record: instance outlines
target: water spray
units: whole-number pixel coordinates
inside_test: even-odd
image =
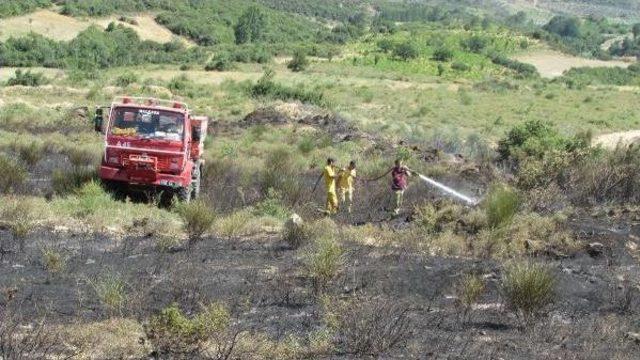
[[[417,173],[420,178],[427,183],[445,192],[446,193],[466,202],[469,205],[474,206],[478,204],[480,200],[466,196],[449,187],[421,174]]]

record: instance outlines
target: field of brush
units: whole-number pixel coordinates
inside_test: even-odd
[[[97,1],[89,8],[82,1],[32,1],[25,2],[0,20],[0,206],[0,359],[70,358],[75,359],[351,359],[355,358],[516,359],[635,359],[640,351],[640,179],[640,149],[616,144],[605,135],[640,129],[640,69],[636,63],[595,61],[550,50],[553,44],[499,19],[483,21],[452,10],[445,14],[426,5],[398,5],[380,1],[374,9],[352,0],[332,7],[308,1],[255,1],[258,10],[233,2],[204,1],[206,11],[218,10],[206,25],[185,15],[199,12],[185,3]],[[124,94],[185,101],[195,114],[211,116],[201,199],[187,204],[161,204],[159,193],[116,195],[105,190],[96,176],[104,145],[103,135],[93,132],[93,110]],[[336,158],[340,167],[355,159],[358,168],[353,211],[324,217],[325,189],[313,187],[328,157]],[[412,177],[400,215],[394,216],[390,177],[369,181],[385,173],[399,157],[411,168],[481,202],[471,207]],[[236,25],[247,12],[268,23],[260,43],[235,44],[224,39],[244,36]],[[44,11],[73,19],[65,38],[39,22]],[[532,60],[547,56],[562,57],[566,71],[556,74]],[[163,19],[148,14],[165,14],[163,30],[185,39],[162,44],[163,31],[147,31]],[[224,28],[222,42],[209,45],[207,36],[216,27]],[[283,19],[308,26],[299,34],[282,28]],[[45,38],[16,31],[26,21]],[[100,23],[106,18],[128,20],[119,26]],[[365,16],[347,16],[361,9]],[[422,13],[428,21],[412,19]],[[294,213],[303,223],[291,222]]]

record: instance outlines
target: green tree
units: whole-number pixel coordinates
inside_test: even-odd
[[[242,15],[239,19],[234,29],[236,41],[237,44],[256,42],[260,41],[264,36],[265,30],[267,26],[267,17],[259,7],[255,6],[250,6]]]
[[[416,58],[418,57],[419,53],[415,46],[411,42],[407,42],[396,45],[392,53],[397,57],[405,61]]]

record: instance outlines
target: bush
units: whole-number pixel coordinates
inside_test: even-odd
[[[25,72],[19,69],[15,71],[15,75],[7,81],[7,86],[13,86],[20,85],[24,86],[35,87],[47,84],[49,82],[44,75],[45,74],[32,72],[29,69]]]
[[[202,240],[203,235],[210,230],[213,226],[216,216],[215,214],[204,201],[200,200],[188,203],[182,203],[177,205],[177,211],[183,221],[185,230],[187,234],[190,246]]]
[[[484,201],[485,210],[487,215],[487,220],[489,227],[496,228],[509,224],[518,210],[520,203],[519,197],[515,190],[505,185],[494,185],[490,190]]]
[[[205,71],[228,71],[234,68],[234,65],[228,53],[221,52],[217,54],[210,62],[205,65]]]
[[[516,313],[516,315],[523,318],[526,325],[531,320],[540,315],[545,308],[554,301],[555,295],[555,279],[550,270],[543,265],[531,263],[521,263],[508,266],[505,270],[502,281],[502,293],[508,306]]]
[[[156,351],[162,356],[175,356],[188,358],[200,355],[206,348],[207,343],[218,334],[224,333],[228,329],[230,322],[230,315],[226,307],[219,303],[213,303],[191,318],[186,317],[180,309],[174,304],[164,309],[157,315],[151,318],[145,330],[147,336]]]
[[[306,54],[303,49],[299,49],[295,51],[295,52],[291,61],[287,65],[288,69],[294,72],[300,72],[306,70],[309,64]]]
[[[377,358],[391,350],[403,346],[412,336],[413,325],[409,316],[409,307],[394,300],[382,299],[367,300],[361,299],[354,299],[347,302],[339,303],[333,302],[325,307],[330,307],[328,318],[330,325],[334,326],[337,333],[338,344],[342,351],[359,357],[368,356]]]
[[[118,76],[115,81],[115,85],[121,87],[126,87],[134,83],[138,83],[139,81],[139,77],[134,73],[130,71],[128,71]]]
[[[461,44],[463,48],[471,52],[476,53],[480,53],[486,48],[487,44],[487,39],[477,35],[475,35],[468,38],[466,39],[461,41]]]
[[[454,70],[464,72],[464,71],[468,71],[470,68],[470,66],[462,62],[456,61],[451,64],[451,68]]]
[[[450,49],[446,47],[440,47],[435,50],[432,57],[433,60],[441,62],[447,62],[453,59],[454,55],[453,51]]]
[[[273,71],[266,71],[265,73],[254,85],[250,86],[249,91],[250,95],[257,98],[262,97],[267,97],[278,100],[286,101],[297,100],[305,103],[309,103],[321,106],[326,105],[324,98],[324,94],[318,90],[308,90],[301,86],[296,88],[290,87],[277,83],[273,80],[274,75]]]
[[[524,63],[514,60],[509,59],[504,56],[500,54],[493,54],[490,56],[493,63],[497,65],[500,65],[513,70],[517,73],[525,77],[536,77],[540,75],[534,65]]]
[[[522,124],[515,126],[507,133],[506,137],[500,140],[498,144],[498,152],[502,160],[512,159],[517,160],[521,160],[530,157],[542,159],[546,153],[554,150],[571,151],[588,147],[589,145],[585,138],[578,136],[571,138],[561,136],[549,123],[537,120],[529,120]]]
[[[419,51],[413,43],[409,42],[405,42],[395,46],[393,49],[393,55],[405,61],[409,61],[408,60],[417,58],[419,55]]]
[[[0,177],[0,193],[7,193],[12,192],[18,190],[22,186],[25,181],[27,177],[27,173],[25,169],[16,162],[1,154],[0,155],[0,174],[3,174]]]
[[[312,279],[315,292],[318,294],[324,291],[332,280],[336,277],[343,264],[343,250],[339,243],[331,236],[321,236],[315,240],[315,242],[310,250],[306,255],[304,262],[309,275]]]

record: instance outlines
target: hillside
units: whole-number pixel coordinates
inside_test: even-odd
[[[617,16],[634,10],[635,2],[482,0],[441,1],[331,0],[197,0],[9,0],[0,3],[0,359],[224,359],[228,360],[369,359],[636,359],[640,349],[640,146],[640,65],[633,56],[640,51],[640,27]],[[206,137],[196,118],[184,117],[184,102],[192,115],[209,117]],[[587,11],[605,11],[613,17],[582,17]]]

